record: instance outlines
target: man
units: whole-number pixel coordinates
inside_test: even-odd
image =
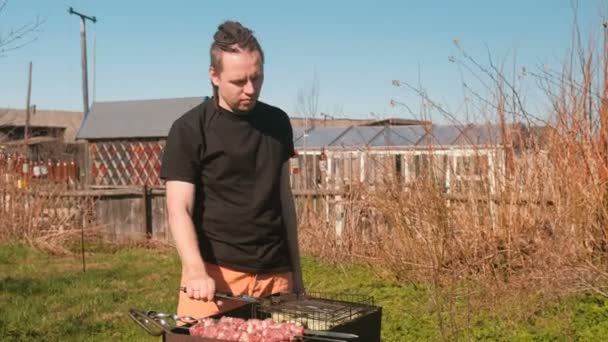
[[[294,155],[293,134],[288,116],[280,109],[258,101],[263,81],[264,54],[253,32],[237,22],[227,21],[219,26],[210,49],[210,64],[209,73],[214,95],[175,121],[171,127],[162,161],[161,176],[166,182],[166,195],[169,225],[182,263],[181,285],[186,292],[180,292],[177,314],[204,317],[242,305],[237,301],[214,301],[214,294],[218,291],[260,297],[275,293],[304,292],[298,249],[295,208],[289,182],[289,159]]]

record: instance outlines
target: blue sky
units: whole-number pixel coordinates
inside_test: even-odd
[[[532,69],[542,63],[558,67],[570,46],[573,12],[570,0],[502,1],[476,0],[446,1],[323,1],[311,0],[294,3],[285,1],[234,1],[52,0],[10,0],[0,17],[0,33],[38,17],[46,20],[40,38],[34,43],[0,58],[0,107],[25,108],[27,81],[27,63],[33,61],[32,103],[43,109],[82,110],[79,19],[66,13],[69,8],[98,17],[97,24],[88,24],[90,100],[93,98],[93,34],[96,38],[95,100],[102,101],[210,95],[208,68],[208,48],[218,24],[227,19],[238,20],[255,31],[266,53],[265,80],[261,100],[284,108],[290,115],[296,112],[298,89],[310,89],[315,72],[319,83],[319,111],[341,117],[369,117],[372,112],[380,116],[410,117],[403,108],[390,106],[391,99],[406,103],[416,111],[421,101],[411,93],[390,85],[393,79],[422,84],[432,97],[454,110],[461,106],[463,93],[458,68],[447,58],[457,52],[452,40],[457,39],[470,55],[483,61],[487,60],[487,47],[494,57],[512,63],[515,55],[518,65]],[[599,32],[603,7],[601,1],[587,0],[578,4],[578,17],[585,35]],[[531,104],[541,111],[540,100],[531,97]]]

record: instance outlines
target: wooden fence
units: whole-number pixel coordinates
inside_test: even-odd
[[[100,228],[107,238],[119,242],[151,239],[171,241],[172,237],[168,226],[164,188],[150,188],[143,186],[106,189],[47,191],[41,189],[13,192],[0,189],[0,216],[13,221],[16,230],[23,226],[33,229],[58,230],[79,228],[83,226]],[[336,237],[340,236],[344,230],[356,223],[348,221],[362,213],[366,208],[356,209],[349,205],[353,194],[344,191],[318,190],[293,190],[299,219],[313,218],[317,221],[334,230]],[[507,200],[493,196],[486,196],[473,199],[469,196],[456,194],[444,194],[447,201],[454,204],[475,201],[491,207],[495,205],[535,205],[552,206],[553,202],[548,200],[531,203],[524,200],[515,199]],[[358,209],[361,213],[348,212]],[[19,211],[14,208],[26,208]],[[17,220],[16,214],[22,219]],[[11,220],[10,215],[16,216]]]
[[[168,226],[164,188],[133,187],[113,188],[96,188],[85,190],[71,190],[55,187],[38,187],[26,189],[15,187],[6,187],[0,187],[0,223],[6,228],[10,225],[10,232],[25,229],[42,232],[69,230],[83,227],[100,229],[107,238],[116,241],[142,240],[151,238],[160,240],[171,241],[172,237]],[[337,193],[328,191],[315,193],[308,191],[295,194],[297,206],[300,211],[312,208],[326,213],[330,207],[327,203],[337,196]]]

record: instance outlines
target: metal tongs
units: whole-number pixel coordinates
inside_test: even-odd
[[[161,336],[165,332],[171,332],[172,329],[176,327],[178,322],[189,324],[194,324],[198,322],[198,320],[190,316],[180,316],[173,314],[163,313],[159,313],[155,311],[149,311],[145,312],[132,308],[129,311],[129,316],[141,327],[149,334],[153,336]],[[168,319],[172,320],[174,322],[169,324]]]
[[[243,295],[235,296],[229,293],[221,292],[216,292],[214,298],[215,299],[239,300],[244,301],[250,303],[259,303],[260,301],[259,299],[251,296]],[[179,291],[184,293],[188,290],[185,289],[187,288],[182,286],[183,287],[179,287]]]

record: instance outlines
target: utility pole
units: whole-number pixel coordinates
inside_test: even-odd
[[[97,32],[93,31],[93,86],[92,103],[95,103],[96,99],[96,33]]]
[[[26,113],[24,131],[24,141],[23,139],[24,145],[24,156],[27,160],[29,156],[29,152],[28,145],[29,135],[30,117],[31,115],[30,110],[31,92],[32,70],[32,62],[29,63],[28,82],[26,102]]]
[[[91,17],[75,11],[70,7],[68,11],[69,14],[73,14],[79,16],[81,20],[80,30],[81,40],[81,51],[82,73],[83,104],[83,112],[85,119],[88,115],[89,102],[88,97],[88,86],[87,63],[86,34],[86,20],[90,20],[95,24],[97,20],[95,16]]]
[[[68,11],[69,14],[73,14],[79,16],[81,20],[80,30],[81,40],[81,50],[82,72],[83,105],[83,112],[84,120],[86,120],[89,111],[88,90],[87,63],[86,36],[86,20],[90,20],[95,24],[97,20],[95,16],[91,17],[75,11],[70,7]],[[84,235],[84,229],[85,221],[81,228],[81,242],[82,262],[83,272],[86,272],[85,252]]]

